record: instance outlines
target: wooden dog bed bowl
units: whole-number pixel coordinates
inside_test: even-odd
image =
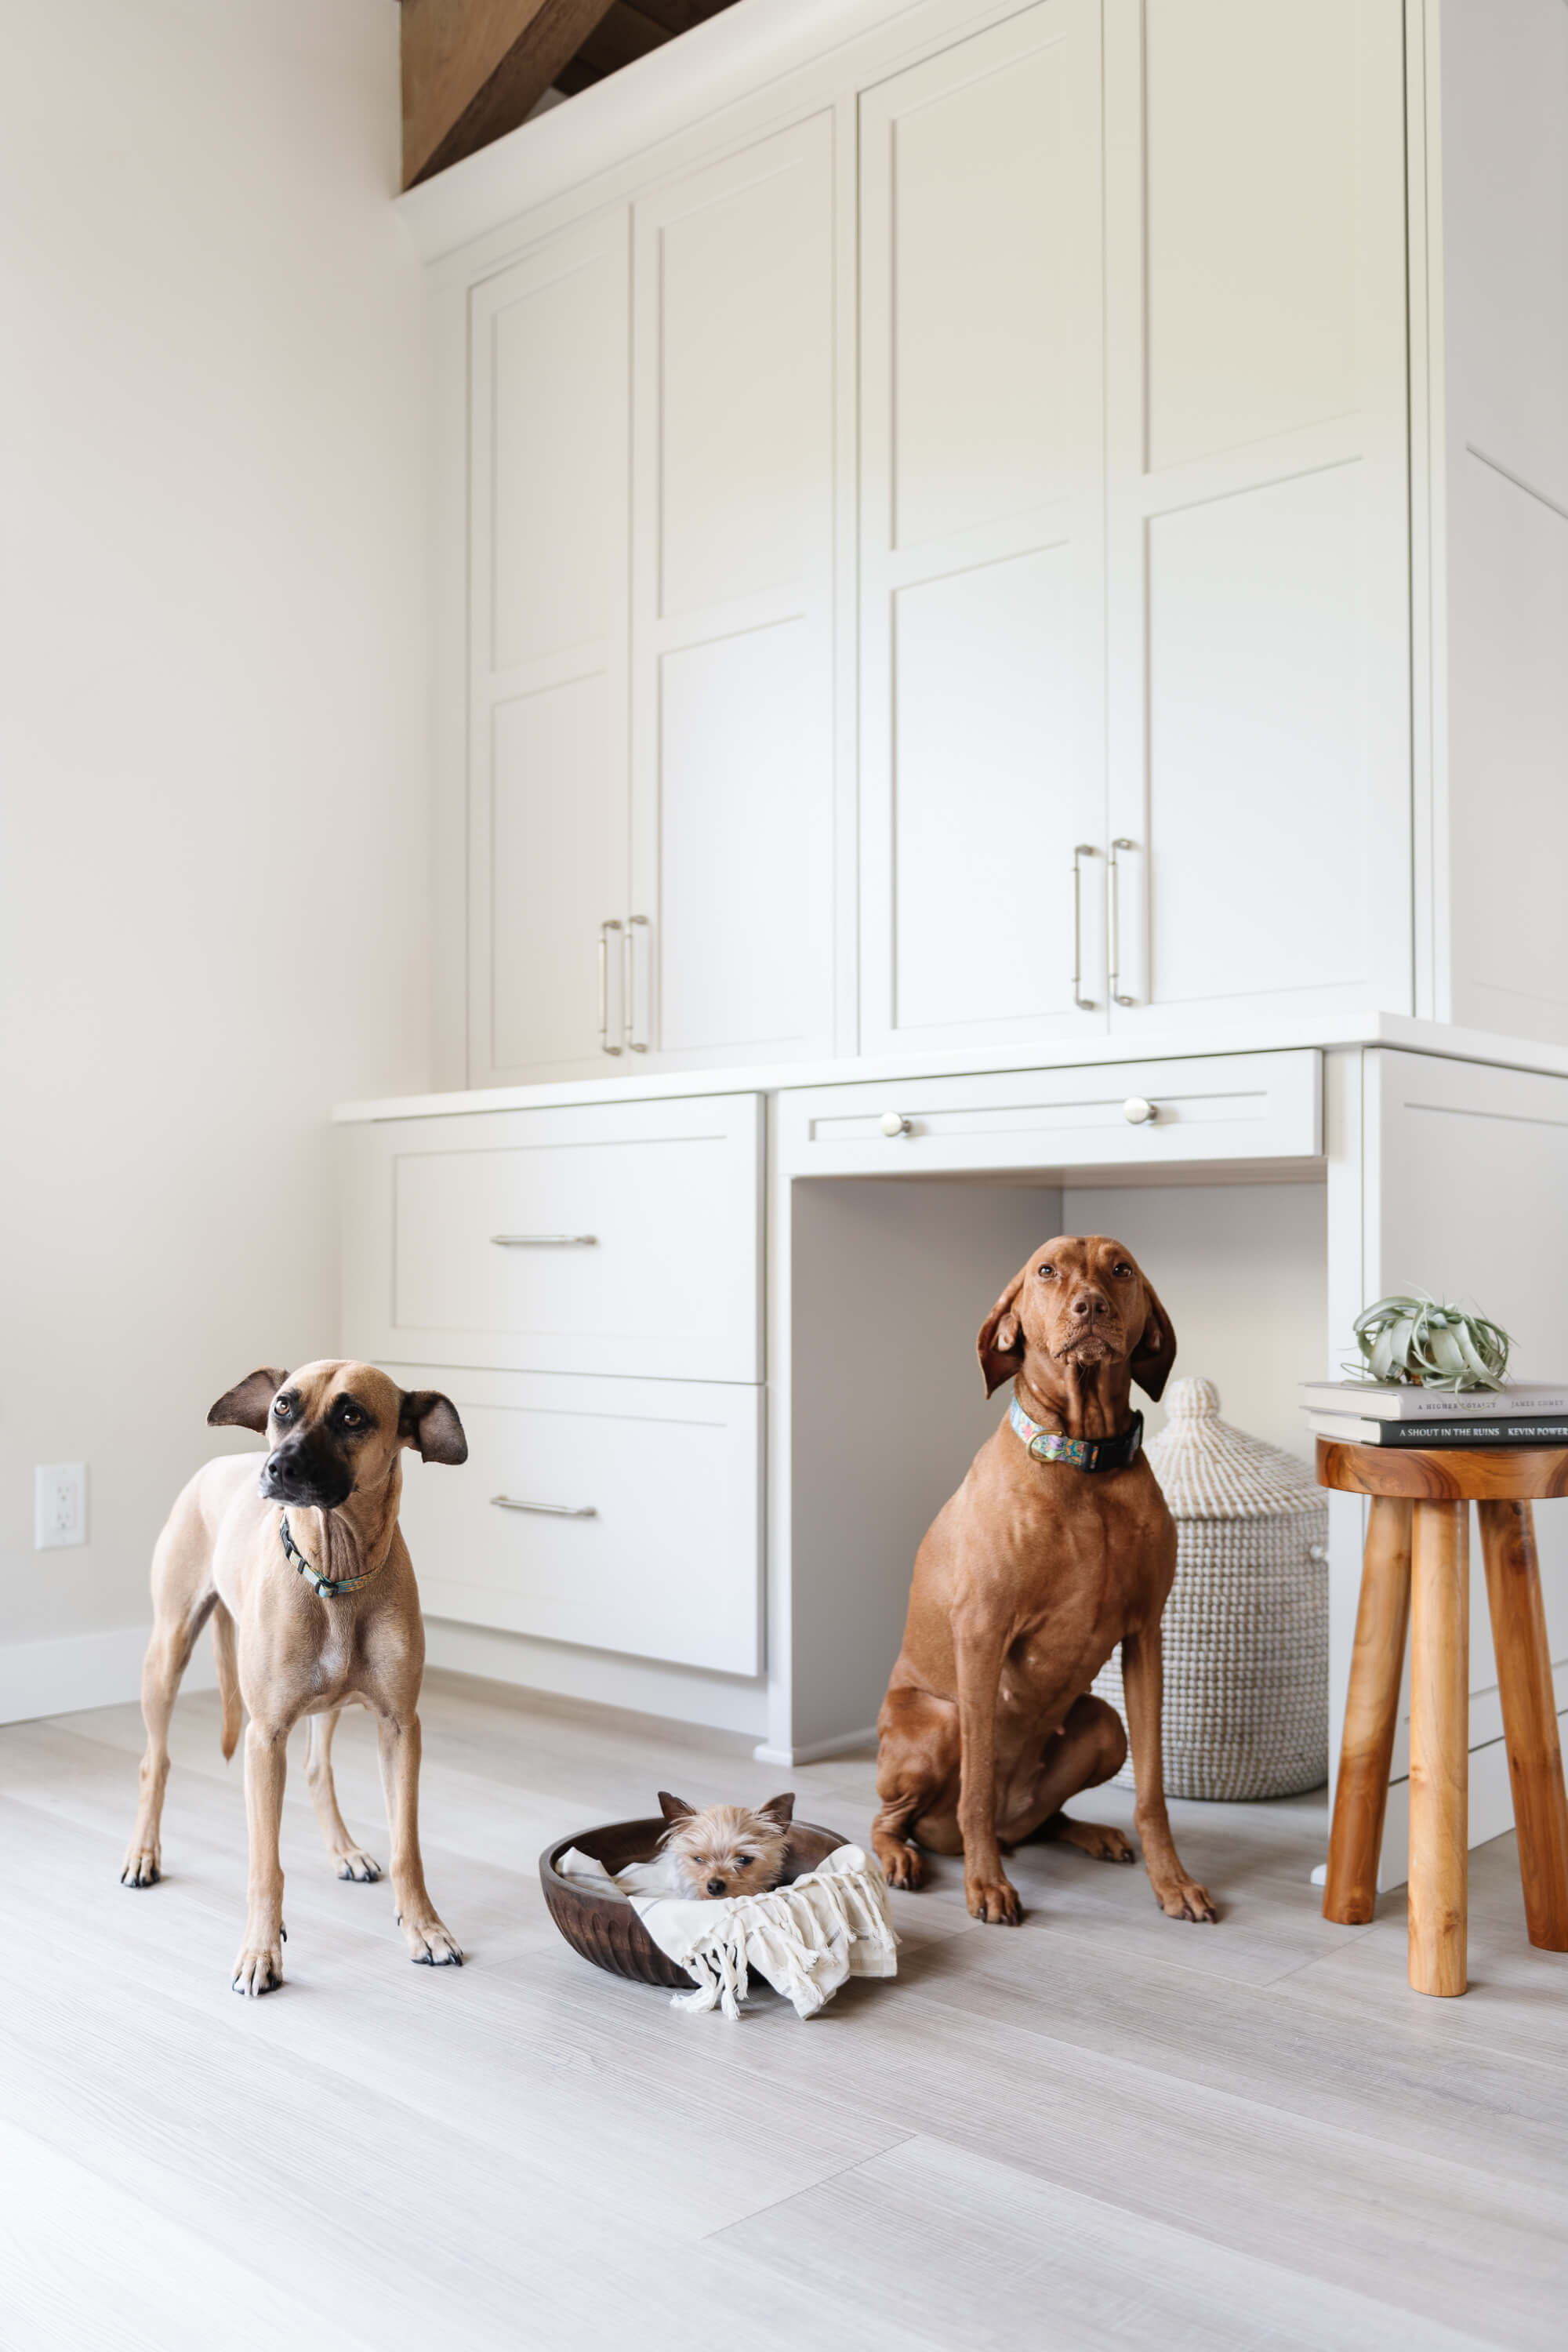
[[[687,1971],[658,1948],[628,1900],[613,1893],[596,1891],[589,1882],[562,1876],[555,1864],[573,1847],[597,1860],[614,1875],[633,1861],[653,1860],[667,1824],[662,1816],[608,1824],[559,1839],[540,1855],[540,1878],[550,1914],[563,1937],[584,1958],[612,1973],[648,1985],[689,1990],[692,1981]],[[841,1834],[818,1825],[795,1822],[788,1833],[785,1866],[779,1884],[784,1884],[818,1867],[828,1854],[847,1842]]]

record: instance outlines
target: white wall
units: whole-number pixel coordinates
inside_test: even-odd
[[[100,1633],[99,1641],[0,1654],[0,1702],[20,1685],[58,1705],[79,1658],[83,1697],[101,1696],[136,1648],[101,1633],[145,1622],[148,1549],[178,1484],[219,1443],[203,1426],[208,1402],[253,1365],[329,1351],[336,1333],[335,1204],[324,1115],[332,1099],[428,1085],[420,282],[394,210],[399,137],[396,0],[0,0],[0,1644]],[[60,1458],[90,1464],[90,1546],[32,1551],[32,1465]]]

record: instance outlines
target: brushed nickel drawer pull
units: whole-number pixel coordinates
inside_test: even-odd
[[[599,1238],[594,1234],[504,1234],[490,1235],[491,1244],[507,1248],[596,1246]]]
[[[608,919],[600,925],[597,948],[598,997],[598,1033],[601,1050],[607,1055],[617,1055],[622,1052],[621,1046],[609,1041],[608,975],[609,955],[608,933],[612,931],[622,932],[623,927],[619,919]]]
[[[490,1498],[492,1507],[520,1512],[579,1518],[590,1518],[597,1516],[595,1507],[574,1507],[553,1503],[529,1501],[499,1495]]]

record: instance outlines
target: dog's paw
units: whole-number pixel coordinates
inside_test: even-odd
[[[244,1947],[237,1959],[231,1988],[235,1992],[247,1998],[258,1998],[281,1987],[283,1977],[280,1946]]]
[[[966,1878],[965,1890],[967,1906],[970,1916],[991,1924],[1018,1925],[1022,1916],[1022,1905],[1017,1892],[1005,1877],[991,1881]]]
[[[877,1856],[890,1887],[910,1891],[917,1889],[922,1885],[926,1874],[924,1861],[918,1849],[911,1844],[901,1843],[890,1843],[877,1851]]]
[[[336,1875],[342,1880],[363,1884],[375,1883],[382,1876],[381,1867],[372,1856],[358,1848],[352,1848],[335,1857]]]
[[[1155,1888],[1156,1897],[1164,1915],[1171,1918],[1196,1923],[1215,1923],[1218,1915],[1211,1898],[1201,1885],[1184,1878]]]
[[[1134,1849],[1121,1829],[1109,1825],[1080,1821],[1059,1812],[1035,1833],[1041,1841],[1066,1843],[1091,1858],[1123,1864],[1134,1862]]]
[[[433,1915],[417,1923],[399,1918],[399,1922],[409,1948],[410,1956],[415,1964],[431,1967],[463,1966],[463,1953],[442,1922]]]
[[[121,1875],[121,1884],[134,1888],[149,1887],[159,1883],[161,1875],[161,1857],[159,1846],[144,1847],[133,1842],[128,1851]]]

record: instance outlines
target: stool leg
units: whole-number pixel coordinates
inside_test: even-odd
[[[1468,1507],[1466,1503],[1417,1501],[1414,1508],[1411,1710],[1409,1917],[1409,1981],[1417,1991],[1442,1996],[1462,1995],[1467,1989]]]
[[[1531,1505],[1520,1502],[1490,1501],[1479,1504],[1480,1528],[1510,1777],[1529,1937],[1532,1946],[1568,1952],[1568,1811]]]
[[[1412,1507],[1408,1501],[1375,1496],[1371,1504],[1322,1906],[1324,1917],[1343,1924],[1364,1924],[1374,1916],[1378,1870],[1410,1606]]]

